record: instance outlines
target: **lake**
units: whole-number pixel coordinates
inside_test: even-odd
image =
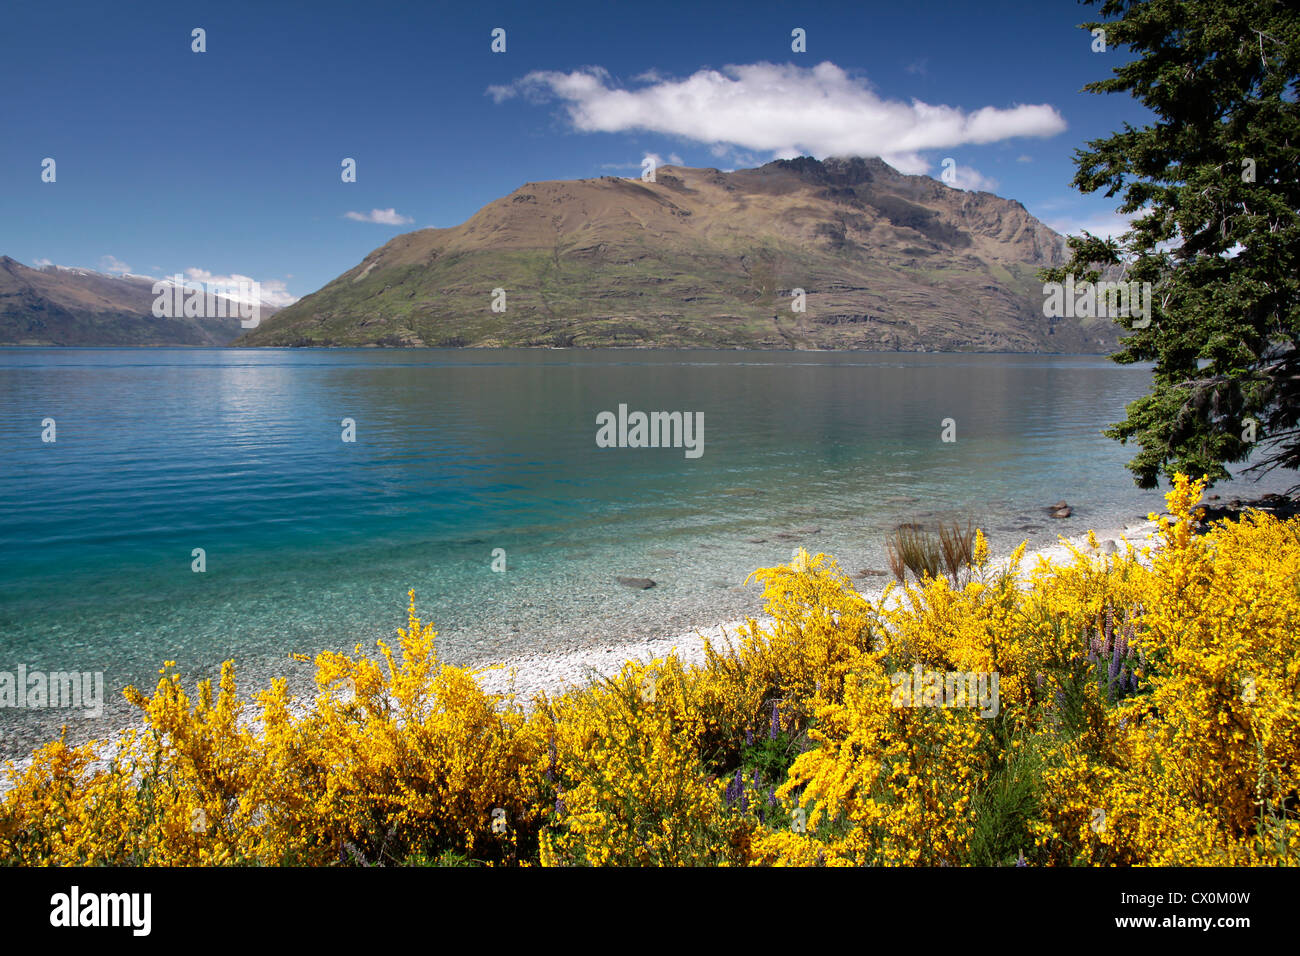
[[[0,671],[103,671],[109,699],[98,721],[52,709],[0,708],[0,753],[16,754],[68,724],[74,738],[123,724],[130,712],[117,691],[128,682],[151,688],[162,660],[175,660],[187,676],[212,676],[227,657],[238,661],[242,689],[255,689],[278,673],[308,691],[310,668],[287,657],[393,637],[414,587],[421,616],[438,624],[443,659],[471,664],[523,652],[680,632],[761,611],[757,586],[742,584],[753,569],[785,561],[799,545],[836,556],[845,570],[884,569],[883,534],[901,520],[973,519],[988,530],[995,553],[1054,542],[1056,534],[1120,526],[1164,505],[1161,493],[1137,490],[1123,464],[1135,452],[1100,435],[1148,385],[1151,371],[1090,356],[623,350],[340,350],[2,349],[0,358]],[[704,425],[697,457],[684,447],[599,447],[597,417],[623,406],[627,446],[638,438],[632,412],[679,412]],[[1226,496],[1284,489],[1288,477],[1218,489]],[[1064,498],[1076,509],[1065,522],[1047,518],[1043,507]],[[641,591],[620,585],[615,576],[650,577],[657,586]]]

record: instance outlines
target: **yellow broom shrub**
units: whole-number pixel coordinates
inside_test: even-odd
[[[146,729],[121,736],[111,753],[58,740],[39,749],[26,771],[12,770],[0,806],[0,862],[25,865],[381,864],[467,861],[512,865],[950,865],[1025,862],[1036,865],[1249,865],[1300,862],[1300,524],[1257,512],[1196,534],[1196,505],[1205,486],[1179,475],[1153,545],[1103,556],[1092,538],[1063,561],[1023,569],[1023,544],[1002,571],[989,567],[987,540],[976,535],[974,566],[955,583],[927,578],[868,602],[828,557],[800,552],[791,565],[757,570],[771,625],[747,621],[735,643],[708,642],[702,665],[685,667],[677,657],[626,665],[618,675],[532,706],[482,691],[474,673],[438,661],[434,630],[410,608],[396,648],[379,641],[377,657],[323,653],[315,658],[319,694],[309,707],[290,700],[282,679],[247,702],[237,694],[233,662],[189,695],[169,664],[150,697],[127,688]],[[898,698],[902,677],[937,673],[997,676],[996,697],[982,702]]]

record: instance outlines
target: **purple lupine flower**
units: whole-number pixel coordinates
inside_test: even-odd
[[[774,787],[769,790],[768,802],[769,806],[777,806],[777,800],[775,794]]]
[[[562,796],[557,796],[555,808],[557,814],[564,814],[566,810],[565,804]]]
[[[752,777],[752,785],[755,790],[761,790],[759,770],[755,767]]]
[[[1023,854],[1023,850],[1020,850],[1017,861],[1015,865],[1017,867],[1027,867],[1028,865],[1025,859]]]
[[[739,803],[739,808],[742,812],[746,810],[749,803],[745,788],[745,784],[742,770],[737,768],[734,778],[728,785],[724,794],[728,807]]]
[[[739,803],[742,810],[745,808],[745,798],[743,772],[740,768],[737,768],[734,776],[727,786],[724,792],[724,797],[729,807]]]
[[[1138,681],[1136,673],[1133,669],[1130,669],[1129,674],[1129,693],[1136,693],[1138,689]]]
[[[774,701],[772,708],[772,714],[770,730],[770,740],[776,740],[780,731],[780,720],[779,715],[778,702]]]
[[[753,732],[752,728],[747,728],[746,733],[746,746],[753,746],[754,740]]]
[[[1125,682],[1122,676],[1122,670],[1118,644],[1116,643],[1108,669],[1106,683],[1107,695],[1110,700],[1117,700],[1123,693]]]

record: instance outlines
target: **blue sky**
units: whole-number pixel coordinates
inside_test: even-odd
[[[311,293],[401,231],[459,224],[486,203],[529,181],[637,174],[647,153],[687,165],[736,169],[799,153],[881,155],[907,172],[939,177],[944,158],[955,159],[962,183],[1019,200],[1037,217],[1063,231],[1117,229],[1116,201],[1071,190],[1075,148],[1147,116],[1130,98],[1081,93],[1129,57],[1122,48],[1096,53],[1078,23],[1095,18],[1095,9],[1069,0],[812,3],[394,3],[11,3],[0,33],[0,252],[33,266],[44,262],[144,275],[249,276],[285,300]],[[357,182],[340,181],[345,156],[357,160]],[[491,52],[492,29],[506,29],[506,52]],[[207,52],[192,52],[191,30],[205,29]],[[56,182],[40,181],[44,158],[56,160]],[[794,28],[806,30],[806,52],[791,51]]]

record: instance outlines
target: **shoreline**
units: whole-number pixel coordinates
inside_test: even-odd
[[[538,690],[553,696],[565,689],[583,686],[592,676],[607,677],[617,674],[628,660],[647,662],[675,650],[684,665],[703,663],[705,637],[717,644],[727,639],[738,639],[738,630],[749,622],[745,619],[733,619],[687,633],[635,641],[608,642],[583,650],[515,655],[466,668],[477,672],[479,685],[488,693],[513,694],[527,703]],[[1138,548],[1148,543],[1148,535],[1156,529],[1156,523],[1148,520],[1118,528],[1094,530],[1100,548],[1104,550],[1108,541],[1113,541],[1121,552],[1125,541]],[[1053,564],[1070,557],[1069,549],[1059,539],[1056,544],[1024,552],[1021,570],[1027,570],[1035,559],[1043,557]],[[887,584],[864,588],[851,576],[859,593],[873,603],[879,603]],[[1063,537],[1083,550],[1087,548],[1087,531],[1081,534]],[[1010,554],[989,562],[992,569],[1006,568]],[[762,627],[774,619],[761,613],[752,619]]]
[[[675,651],[684,665],[703,664],[705,638],[719,644],[739,639],[739,629],[748,623],[749,618],[738,618],[695,629],[691,632],[639,639],[605,641],[584,648],[526,653],[457,665],[473,673],[485,694],[514,695],[514,701],[529,707],[535,694],[543,692],[552,697],[586,685],[595,679],[617,675],[628,661],[647,662]],[[1117,528],[1093,529],[1102,554],[1110,541],[1121,551],[1126,540],[1136,548],[1144,545],[1157,524],[1148,520]],[[1075,535],[1059,535],[1057,543],[1025,552],[1022,561],[1022,572],[1041,556],[1054,564],[1070,556],[1063,539],[1085,550],[1088,531]],[[91,772],[107,768],[119,738],[125,731],[145,729],[144,721],[119,729],[113,737],[95,738],[98,756],[88,765]],[[0,797],[11,789],[10,767],[19,774],[29,768],[33,759],[31,753],[21,756],[0,756]],[[878,604],[889,581],[866,588],[864,578],[849,575],[856,589],[868,600]],[[290,699],[290,711],[299,719],[315,705],[314,697],[295,696]],[[1006,568],[1011,555],[989,560],[991,569]],[[774,619],[761,613],[751,617],[759,626],[766,626]],[[240,721],[247,726],[257,724],[257,714],[246,712]]]

